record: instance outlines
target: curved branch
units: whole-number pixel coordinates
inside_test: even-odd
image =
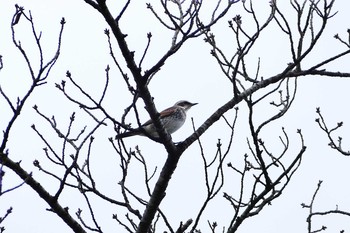
[[[68,209],[65,208],[60,205],[55,197],[49,194],[41,184],[35,180],[32,176],[21,167],[20,164],[15,162],[8,158],[8,156],[0,152],[0,158],[2,163],[13,171],[21,178],[26,181],[26,182],[51,208],[50,210],[57,214],[74,232],[81,233],[85,233],[85,231],[79,223],[73,219],[71,215],[68,213]]]

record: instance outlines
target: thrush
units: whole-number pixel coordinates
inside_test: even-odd
[[[185,122],[186,118],[186,112],[193,106],[198,103],[192,103],[186,100],[182,100],[177,102],[172,106],[160,112],[160,120],[162,124],[168,133],[171,134],[178,130],[178,129],[182,127]],[[156,128],[153,123],[151,119],[140,126],[139,128],[130,130],[130,131],[116,135],[116,139],[121,139],[127,137],[138,135],[142,136],[146,136],[148,135],[155,138],[159,137]]]

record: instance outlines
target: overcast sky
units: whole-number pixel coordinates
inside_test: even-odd
[[[40,87],[29,101],[14,128],[8,146],[11,158],[16,161],[22,160],[21,165],[28,171],[33,171],[36,178],[52,192],[56,190],[57,184],[37,170],[32,163],[35,158],[50,168],[42,149],[44,145],[30,127],[33,123],[52,140],[59,145],[53,132],[31,108],[35,104],[49,116],[55,115],[59,125],[66,126],[73,111],[77,113],[76,133],[92,120],[84,112],[66,100],[55,87],[55,83],[60,83],[68,69],[73,76],[88,92],[97,97],[101,94],[105,78],[105,67],[111,65],[111,86],[112,92],[108,94],[105,106],[118,120],[132,98],[126,89],[125,84],[109,56],[107,40],[103,32],[107,25],[98,13],[82,1],[63,0],[59,1],[25,0],[14,1],[4,0],[0,2],[0,53],[3,57],[4,68],[0,71],[0,84],[15,103],[16,96],[22,96],[30,81],[23,59],[12,43],[10,26],[16,3],[32,13],[37,30],[42,32],[44,58],[49,59],[55,50],[62,16],[66,19],[61,55],[50,76],[47,85]],[[306,222],[307,210],[301,208],[301,203],[309,203],[319,180],[324,181],[317,200],[316,209],[320,211],[337,208],[350,212],[350,190],[347,179],[350,175],[350,159],[332,151],[327,145],[328,141],[315,122],[316,107],[320,107],[331,125],[343,120],[345,124],[341,131],[346,146],[350,140],[349,129],[350,122],[347,101],[349,97],[349,80],[337,78],[301,77],[298,84],[298,95],[288,114],[265,132],[267,143],[279,145],[279,137],[282,133],[281,126],[285,128],[290,137],[294,153],[300,147],[297,129],[302,129],[307,148],[301,167],[282,195],[258,215],[245,221],[238,232],[287,232],[307,232]],[[188,112],[198,126],[226,101],[231,98],[231,87],[211,56],[209,47],[201,38],[189,42],[158,72],[150,86],[158,111],[163,109],[182,99],[200,103]],[[172,225],[191,218],[198,209],[203,198],[202,167],[198,145],[194,143],[183,156],[171,182],[162,206],[171,217]],[[15,209],[5,222],[6,232],[70,232],[61,219],[45,210],[48,206],[28,187],[24,186],[0,198],[0,217],[10,205]],[[145,69],[149,68],[170,46],[172,34],[161,27],[147,9],[145,1],[133,1],[121,22],[121,28],[128,35],[127,40],[130,48],[136,51],[135,56],[139,60],[147,43],[147,33],[151,32],[153,36],[150,51],[144,63]],[[287,39],[275,28],[262,36],[247,65],[255,71],[258,57],[261,57],[261,75],[267,77],[279,73],[290,60],[289,48],[285,47]],[[113,127],[98,133],[99,140],[95,148],[93,161],[100,166],[95,167],[101,189],[110,194],[118,193],[118,162],[107,139],[114,136]],[[306,64],[313,64],[346,48],[332,37],[337,33],[347,40],[346,31],[349,27],[350,2],[338,0],[335,5],[335,11],[339,11],[329,24],[322,41]],[[132,148],[139,145],[151,168],[157,166],[159,171],[166,157],[163,147],[142,137],[126,139],[127,145]],[[206,230],[206,218],[224,225],[232,212],[220,193],[200,225]],[[220,122],[203,136],[206,154],[211,157],[215,153],[217,140],[221,138],[224,146],[229,142],[223,138],[224,122]],[[214,30],[221,35],[218,39],[227,52],[235,49],[226,21],[238,14],[242,14],[242,8],[237,6]],[[103,231],[111,232],[121,228],[110,216],[118,210],[97,200],[98,210]],[[29,24],[20,22],[16,27],[17,37],[28,50],[33,61],[37,55],[31,35]],[[248,152],[245,142],[249,132],[238,126],[237,139],[232,152],[232,161]],[[72,214],[81,206],[81,195],[66,193],[61,198],[62,206],[68,205]],[[334,226],[328,218],[323,223],[328,225],[330,231],[338,232],[342,229],[350,231],[349,219],[338,219]],[[348,56],[330,65],[326,69],[337,71],[350,72],[350,61]],[[0,98],[0,126],[3,131],[10,116],[10,110],[4,101]],[[181,141],[193,131],[189,119],[180,131],[173,134],[174,141]],[[3,189],[17,184],[21,181],[6,169]],[[256,2],[261,19],[266,19],[269,9],[268,0]],[[130,181],[138,187],[139,175],[144,175],[136,165],[132,170],[135,174]],[[286,10],[288,19],[296,19],[288,7],[289,1],[279,1],[280,5]],[[269,115],[262,105],[257,121],[265,119]],[[149,118],[140,101],[140,118],[144,121]],[[240,106],[242,113],[238,118],[244,120],[244,105]],[[233,183],[221,191],[234,190]],[[121,57],[114,40],[116,55]],[[119,9],[118,3],[113,3],[113,9]],[[244,23],[251,22],[243,18]],[[128,121],[135,123],[135,118]]]

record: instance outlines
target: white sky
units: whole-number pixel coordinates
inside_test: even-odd
[[[66,70],[70,70],[74,78],[95,96],[99,96],[103,87],[107,63],[111,65],[111,88],[105,106],[117,119],[133,97],[125,90],[125,85],[108,54],[108,46],[103,30],[107,27],[101,16],[82,1],[55,1],[16,1],[27,10],[31,10],[38,30],[42,32],[44,56],[50,58],[55,48],[62,16],[66,19],[61,56],[52,72],[47,85],[40,87],[27,104],[13,130],[8,146],[11,158],[17,161],[22,160],[21,164],[28,171],[33,171],[36,178],[51,191],[55,191],[58,184],[36,170],[32,163],[36,158],[45,166],[50,168],[51,164],[46,161],[42,149],[44,145],[29,127],[33,124],[52,141],[57,139],[51,129],[31,108],[35,103],[48,116],[54,115],[58,123],[64,129],[73,111],[77,112],[76,132],[91,121],[83,112],[64,99],[54,85],[64,79]],[[309,203],[319,180],[324,181],[316,203],[316,211],[338,208],[350,212],[349,189],[346,179],[350,174],[350,159],[330,150],[326,137],[317,126],[315,108],[319,106],[330,125],[342,121],[346,123],[341,131],[345,147],[350,137],[347,133],[350,122],[347,106],[349,80],[337,78],[304,77],[300,79],[296,101],[286,116],[264,132],[266,143],[278,147],[281,126],[285,128],[292,142],[290,157],[300,147],[296,129],[301,128],[308,148],[300,168],[282,195],[258,215],[245,221],[238,232],[261,232],[307,232],[306,223],[307,210],[301,208],[300,203]],[[173,56],[157,75],[150,86],[158,111],[182,99],[200,103],[188,112],[198,126],[230,97],[231,88],[210,55],[208,46],[201,38],[188,42],[177,55]],[[198,146],[195,142],[183,156],[174,175],[162,205],[173,226],[194,216],[203,198],[202,167]],[[19,189],[0,198],[0,217],[10,205],[14,207],[13,213],[5,221],[6,232],[70,232],[61,219],[45,210],[48,206],[28,187],[24,186]],[[136,51],[135,56],[139,59],[147,42],[146,33],[153,32],[152,43],[144,64],[146,69],[158,59],[170,45],[172,35],[160,27],[147,9],[144,1],[133,1],[121,23],[128,40],[129,47]],[[0,2],[0,53],[3,57],[4,68],[0,73],[0,84],[13,100],[22,95],[28,86],[29,77],[22,58],[11,43],[10,24],[15,2],[4,0]],[[93,154],[93,159],[99,187],[111,195],[118,195],[119,163],[107,139],[114,135],[112,127],[99,132]],[[262,36],[261,41],[253,51],[249,66],[255,71],[257,58],[261,56],[263,77],[279,73],[288,62],[289,56],[283,53],[286,38],[272,30]],[[308,61],[311,65],[346,48],[332,38],[337,32],[346,39],[350,4],[346,1],[337,0],[335,10],[339,12],[330,22],[322,41]],[[138,143],[150,167],[158,166],[159,173],[166,155],[161,145],[149,142],[146,138],[136,137],[125,140],[128,146],[134,148]],[[206,213],[200,226],[207,233],[207,218],[220,224],[226,224],[232,212],[220,193]],[[111,232],[121,228],[113,221],[111,215],[119,212],[116,208],[97,200],[97,215],[104,231]],[[221,138],[223,144],[228,145],[223,135],[224,125],[221,120],[203,136],[206,156],[211,157],[215,153],[217,138]],[[239,162],[238,158],[247,153],[245,141],[249,131],[243,126],[237,126],[236,141],[228,161]],[[218,25],[217,32],[223,35],[219,40],[226,51],[235,50],[226,21],[240,13],[241,7],[237,7]],[[35,54],[28,23],[16,25],[17,36],[34,59]],[[82,204],[79,194],[65,192],[61,200],[63,206],[68,205],[72,216]],[[348,219],[323,219],[322,224],[329,225],[329,231],[350,230]],[[132,168],[130,183],[133,190],[144,192],[142,188],[138,189],[143,172],[135,164]],[[348,56],[326,67],[331,70],[350,72]],[[193,131],[189,119],[183,128],[173,135],[174,141],[181,141]],[[9,109],[1,98],[0,103],[0,126],[2,131],[9,117]],[[18,184],[19,180],[7,169],[3,188]],[[263,19],[267,17],[268,1],[259,1],[259,15]],[[263,105],[257,113],[257,120],[263,120],[270,114]],[[227,186],[221,191],[232,191],[237,183],[226,180]],[[238,118],[244,122],[244,103]],[[142,121],[149,118],[144,110],[141,114]],[[289,6],[280,0],[283,8]],[[144,107],[140,101],[140,111]],[[287,16],[293,19],[288,10]]]

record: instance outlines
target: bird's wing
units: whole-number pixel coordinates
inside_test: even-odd
[[[161,119],[170,115],[174,113],[175,112],[175,108],[174,107],[170,107],[160,112],[160,119]],[[152,123],[152,122],[151,118],[150,120],[146,121],[142,126],[146,126]]]
[[[176,108],[172,107],[170,107],[160,112],[160,118],[163,118],[173,114],[176,110]]]

